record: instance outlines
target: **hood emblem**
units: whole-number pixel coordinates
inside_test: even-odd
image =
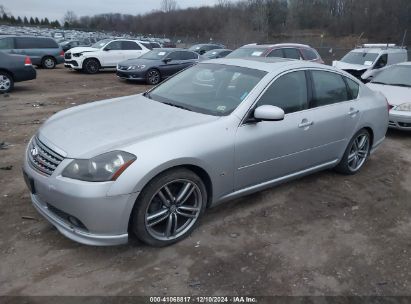
[[[30,151],[30,152],[32,156],[33,157],[34,157],[38,156],[39,152],[37,148],[38,147],[33,147]]]

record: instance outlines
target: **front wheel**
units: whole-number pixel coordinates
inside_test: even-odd
[[[151,69],[147,72],[146,77],[146,82],[150,85],[157,85],[161,80],[161,76],[159,71],[155,69]]]
[[[131,228],[137,238],[149,245],[160,247],[166,246],[175,243],[188,236],[197,224],[206,207],[207,197],[207,192],[204,184],[200,178],[190,170],[184,169],[178,169],[167,171],[153,179],[145,188],[140,195],[133,212],[131,222]]]
[[[9,74],[4,72],[0,72],[0,93],[6,93],[10,92],[13,88],[14,87],[14,83],[13,79]]]
[[[370,134],[367,130],[363,129],[356,133],[350,142],[339,165],[336,167],[336,171],[345,174],[349,175],[353,175],[357,173],[364,165],[368,158],[370,154],[371,146],[371,138]]]
[[[83,71],[88,74],[95,74],[99,72],[100,68],[100,64],[98,60],[94,59],[87,59],[83,64]]]

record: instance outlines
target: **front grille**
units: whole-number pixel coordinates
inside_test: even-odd
[[[28,156],[30,165],[36,170],[41,173],[50,176],[64,159],[64,157],[55,152],[49,148],[36,137],[34,137],[32,141],[28,150]]]
[[[65,54],[64,58],[67,59],[71,59],[72,57],[71,58],[71,53],[65,53]]]

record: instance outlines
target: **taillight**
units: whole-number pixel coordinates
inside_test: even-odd
[[[65,54],[63,50],[62,50],[60,54],[60,56],[64,57]]]
[[[24,64],[25,62],[25,66],[31,66],[32,65],[32,61],[31,61],[30,57],[26,56],[25,60]]]

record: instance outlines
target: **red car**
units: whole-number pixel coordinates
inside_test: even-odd
[[[249,44],[241,47],[237,49],[225,58],[257,57],[276,57],[285,58],[296,59],[315,62],[323,64],[324,62],[319,54],[316,50],[311,47],[307,45],[291,43],[286,43],[282,44]]]

